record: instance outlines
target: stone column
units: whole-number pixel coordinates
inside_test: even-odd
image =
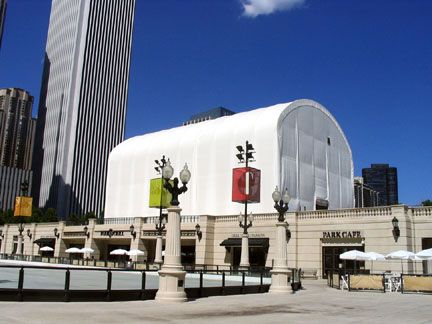
[[[242,234],[241,253],[240,267],[248,268],[250,266],[249,259],[249,246],[248,241],[249,235],[247,234]]]
[[[276,225],[276,257],[274,260],[274,265],[271,271],[272,276],[270,289],[269,292],[272,293],[285,293],[290,292],[290,287],[289,289],[288,282],[289,270],[287,264],[287,247],[286,234],[287,224],[284,222],[278,222]]]
[[[187,301],[186,294],[184,290],[186,272],[182,270],[181,259],[181,248],[180,217],[181,207],[173,206],[168,208],[168,217],[165,254],[164,263],[161,270],[159,272],[159,288],[155,298],[157,301],[170,302],[183,302]]]
[[[6,223],[3,227],[3,231],[2,234],[3,234],[1,247],[0,252],[1,254],[5,254],[6,253],[6,249],[7,243],[9,225],[7,224]]]
[[[156,247],[154,263],[162,264],[163,260],[162,259],[162,235],[157,235],[156,240]]]
[[[22,248],[23,236],[24,235],[20,234],[18,235],[17,250],[16,254],[18,255],[22,255],[23,253]]]

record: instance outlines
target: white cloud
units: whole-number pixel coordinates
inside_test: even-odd
[[[294,8],[299,7],[304,4],[306,0],[240,0],[244,10],[243,15],[254,18],[259,15],[265,15],[273,13],[277,11],[283,11],[290,10]]]

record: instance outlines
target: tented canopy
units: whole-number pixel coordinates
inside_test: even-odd
[[[256,213],[267,213],[274,212],[272,194],[276,185],[280,188],[287,188],[292,199],[289,204],[290,210],[315,210],[317,205],[331,209],[344,208],[352,208],[354,203],[353,186],[353,169],[351,149],[343,132],[334,118],[323,106],[313,100],[298,100],[296,101],[253,110],[185,126],[178,127],[131,138],[118,145],[110,154],[107,179],[105,211],[105,218],[122,217],[142,217],[159,215],[159,209],[149,207],[149,195],[150,179],[160,177],[154,170],[155,162],[163,156],[169,158],[174,169],[174,176],[178,176],[185,163],[187,163],[192,175],[188,186],[189,190],[179,197],[183,215],[235,215],[244,209],[241,204],[232,202],[232,169],[244,166],[238,162],[236,146],[245,146],[246,141],[250,142],[255,149],[254,160],[249,166],[261,170],[260,203],[250,204],[249,211]]]

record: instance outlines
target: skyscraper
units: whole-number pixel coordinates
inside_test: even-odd
[[[35,150],[34,159],[34,196],[40,207],[55,207],[59,216],[65,218],[71,213],[81,214],[92,211],[98,214],[102,211],[104,203],[108,155],[112,148],[123,140],[126,110],[133,24],[135,7],[135,0],[53,0],[51,11],[41,89]]]
[[[4,27],[6,15],[7,1],[8,0],[0,0],[0,50],[1,48],[2,38]]]
[[[371,168],[362,168],[362,176],[364,180],[364,184],[379,192],[378,200],[379,200],[378,205],[383,206],[394,205],[398,204],[398,187],[397,172],[397,168],[388,166],[390,164],[371,164]]]
[[[5,89],[0,89],[0,165],[8,167],[30,170],[31,166],[36,122],[32,117],[33,96],[23,89],[15,88],[7,88]]]

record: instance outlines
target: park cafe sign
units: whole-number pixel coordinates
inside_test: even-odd
[[[326,231],[324,232],[323,233],[323,238],[362,238],[361,231]]]

